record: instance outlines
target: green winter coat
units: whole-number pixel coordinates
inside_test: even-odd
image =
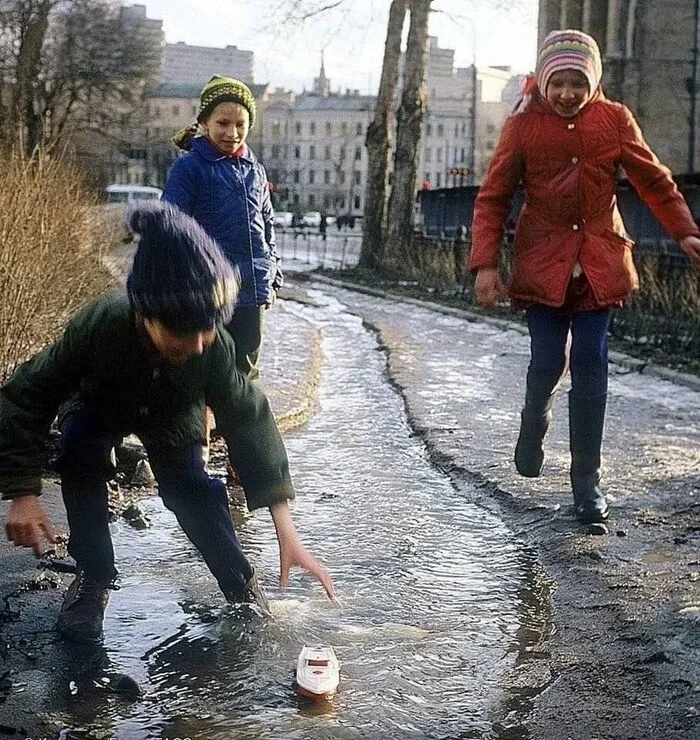
[[[164,363],[156,366],[139,341],[134,314],[124,293],[116,290],[91,301],[69,321],[62,336],[16,370],[0,391],[0,492],[5,499],[25,494],[39,494],[49,428],[61,404],[70,400],[96,409],[115,438],[134,432],[145,445],[182,447],[204,441],[203,417],[205,404],[213,410],[218,430],[227,441],[232,463],[239,473],[250,510],[294,498],[286,451],[267,399],[263,392],[236,369],[234,343],[224,328],[218,328],[215,340],[200,356],[192,357],[183,365]]]

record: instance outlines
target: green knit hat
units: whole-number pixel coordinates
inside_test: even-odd
[[[250,118],[250,127],[252,128],[256,115],[256,104],[253,94],[247,85],[238,80],[214,74],[204,86],[200,94],[200,105],[196,121],[200,122],[209,115],[218,104],[224,102],[231,102],[239,104],[248,110]]]

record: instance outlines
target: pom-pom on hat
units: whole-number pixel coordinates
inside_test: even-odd
[[[127,291],[132,309],[144,317],[158,320],[171,331],[182,334],[208,330],[221,323],[226,323],[231,319],[239,288],[238,273],[224,255],[218,245],[195,220],[171,204],[155,202],[132,211],[129,218],[131,230],[140,238],[127,281]]]
[[[541,94],[546,97],[548,83],[554,73],[565,70],[576,70],[582,72],[588,80],[591,95],[595,91],[600,83],[602,75],[602,64],[599,48],[594,38],[579,30],[568,29],[552,31],[547,35],[539,49],[536,70],[537,85]]]
[[[248,110],[250,118],[250,127],[253,127],[256,116],[256,105],[254,97],[249,87],[239,80],[214,74],[204,86],[200,94],[200,105],[196,120],[201,123],[213,110],[221,102],[231,102],[239,104]]]

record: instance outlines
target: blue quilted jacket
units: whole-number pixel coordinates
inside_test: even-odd
[[[172,165],[162,198],[174,204],[197,220],[218,243],[232,263],[239,268],[242,283],[238,306],[259,306],[267,303],[283,281],[276,247],[273,223],[273,211],[264,168],[247,146],[241,156],[230,157],[223,154],[204,136],[193,138],[191,149]]]

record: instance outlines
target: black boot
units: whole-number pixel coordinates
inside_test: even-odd
[[[529,392],[526,396],[526,402],[521,414],[521,422],[520,431],[515,450],[514,459],[517,471],[524,477],[539,477],[542,471],[544,460],[544,439],[552,418],[552,406],[555,394],[538,397],[534,397]]]
[[[66,591],[57,626],[58,632],[67,639],[79,642],[97,642],[102,639],[104,614],[109,598],[109,591],[115,585],[101,583],[91,579],[83,570],[79,568],[75,578]]]
[[[569,414],[571,461],[571,480],[574,499],[575,514],[578,520],[583,523],[603,522],[608,516],[608,506],[605,496],[599,488],[600,476],[602,439],[607,395],[584,398],[577,397],[569,393]]]

